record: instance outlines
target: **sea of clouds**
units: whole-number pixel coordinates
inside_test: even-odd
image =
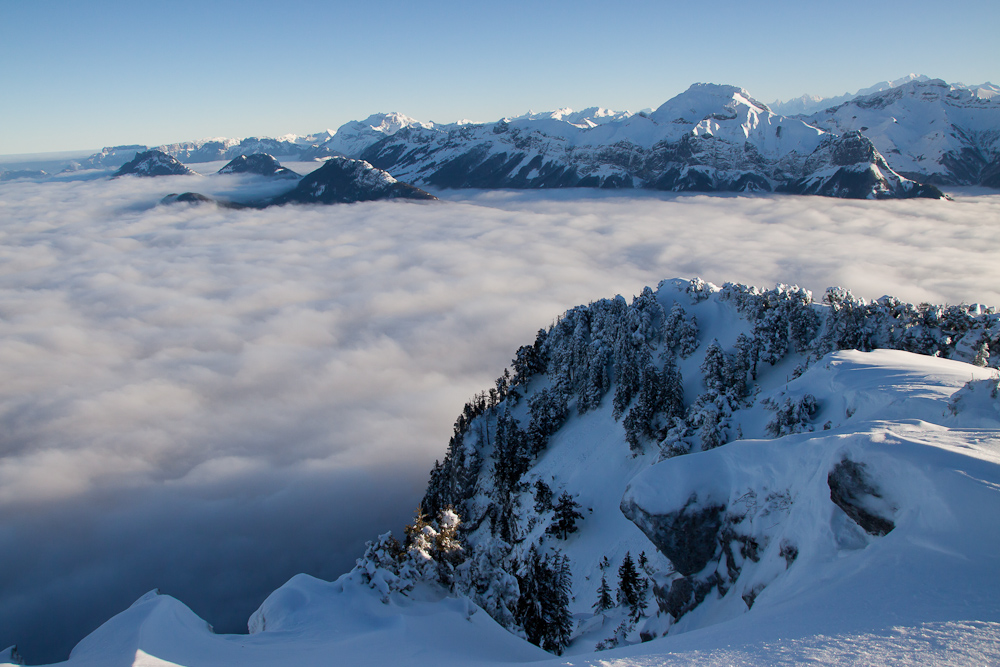
[[[869,299],[889,293],[909,301],[1000,303],[1000,196],[960,191],[954,201],[859,202],[810,197],[669,195],[661,193],[447,191],[440,202],[233,210],[201,205],[157,205],[164,194],[189,190],[230,196],[266,185],[252,177],[219,176],[0,183],[0,648],[16,642],[29,662],[62,659],[81,637],[154,586],[181,599],[221,631],[238,631],[269,592],[301,570],[332,579],[349,569],[369,538],[402,525],[412,514],[434,459],[442,456],[455,418],[469,397],[492,384],[519,347],[569,307],[621,293],[628,298],[664,278],[690,277],[755,284],[795,283],[819,292],[840,284]]]

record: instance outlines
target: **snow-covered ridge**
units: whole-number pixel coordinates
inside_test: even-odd
[[[335,157],[326,161],[323,166],[304,177],[293,190],[272,200],[270,204],[296,203],[300,204],[317,203],[322,204],[345,203],[391,199],[435,200],[434,196],[409,184],[401,182],[385,171],[376,168],[367,162],[341,157]]]
[[[257,153],[308,160],[342,156],[364,159],[406,181],[438,187],[510,188],[590,187],[617,188],[641,187],[677,191],[777,191],[847,197],[885,197],[942,196],[936,190],[915,184],[1000,186],[1000,88],[988,83],[973,87],[913,75],[877,84],[810,116],[782,115],[738,86],[698,83],[648,113],[618,112],[595,106],[578,112],[567,108],[546,112],[533,112],[488,123],[425,123],[399,113],[381,113],[320,133],[269,138],[211,139],[166,145],[158,148],[186,163],[219,160]],[[855,131],[872,141],[880,158],[851,167],[850,173],[871,173],[860,182],[848,172],[816,172],[817,155],[831,140]],[[145,146],[107,148],[80,167],[118,167]]]
[[[882,81],[865,88],[861,89],[854,93],[846,93],[840,96],[826,97],[806,94],[786,101],[776,100],[769,105],[774,112],[783,115],[789,116],[812,113],[841,104],[857,97],[887,90],[914,81],[925,81],[930,78],[925,75],[912,74],[890,81]]]
[[[300,574],[271,595],[249,621],[250,636],[217,635],[178,600],[151,592],[79,644],[68,665],[137,664],[264,665],[279,661],[320,665],[332,654],[351,664],[518,664],[545,658],[522,637],[555,653],[573,654],[573,664],[842,664],[874,659],[890,665],[919,655],[918,664],[990,664],[1000,658],[1000,582],[993,576],[1000,537],[993,520],[1000,508],[1000,382],[992,349],[1000,345],[1000,313],[980,305],[914,306],[886,296],[871,303],[833,287],[818,302],[805,290],[783,284],[769,290],[673,279],[628,301],[620,296],[573,308],[521,349],[495,386],[475,397],[459,416],[445,458],[432,471],[423,510],[398,541],[388,534],[373,540],[353,571],[330,584]]]

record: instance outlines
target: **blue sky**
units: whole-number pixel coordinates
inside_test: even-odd
[[[974,0],[950,2],[946,14],[930,3],[810,2],[632,2],[621,8],[608,1],[472,3],[383,1],[376,3],[299,1],[137,2],[38,0],[0,0],[0,154],[86,149],[121,143],[155,144],[214,136],[241,136],[315,132],[381,111],[399,111],[425,121],[490,120],[531,110],[595,106],[634,110],[657,106],[698,80],[741,85],[763,101],[810,94],[837,95],[912,72],[967,83],[1000,80],[1000,48],[986,27],[1000,25],[1000,3]]]

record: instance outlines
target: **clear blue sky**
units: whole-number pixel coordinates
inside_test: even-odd
[[[698,80],[740,85],[765,102],[804,94],[837,95],[912,72],[967,83],[1000,80],[1000,45],[994,31],[1000,23],[1000,4],[994,0],[955,0],[951,2],[749,2],[635,1],[618,6],[610,1],[461,2],[211,1],[0,0],[0,154],[86,149],[121,143],[155,144],[213,136],[241,136],[315,132],[381,111],[399,111],[425,121],[490,120],[531,110],[595,106],[634,110],[657,106]]]

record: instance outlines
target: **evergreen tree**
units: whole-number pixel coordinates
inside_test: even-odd
[[[663,402],[663,409],[666,417],[665,421],[667,425],[671,424],[674,418],[683,417],[685,408],[684,403],[684,393],[682,376],[673,358],[668,358],[664,364],[662,385],[664,393]]]
[[[716,393],[722,393],[725,389],[725,371],[726,356],[717,340],[713,340],[706,350],[706,356],[700,368],[702,372],[705,386],[710,390]]]
[[[479,543],[474,547],[472,555],[460,569],[456,589],[467,595],[501,625],[510,631],[516,626],[515,615],[520,594],[517,576],[510,574],[506,557],[510,550],[510,545],[495,539]]]
[[[528,399],[529,410],[531,415],[527,436],[530,446],[530,455],[536,455],[545,448],[550,436],[561,427],[568,415],[568,410],[566,396],[557,388],[541,390]]]
[[[639,568],[647,574],[651,574],[649,566],[649,562],[646,556],[644,551],[641,551],[637,561]]]
[[[618,570],[618,601],[619,605],[632,608],[638,604],[640,583],[639,576],[634,562],[628,552]]]
[[[580,506],[567,491],[563,491],[560,495],[554,507],[554,523],[548,528],[546,532],[554,535],[558,538],[563,540],[567,539],[568,535],[577,531],[576,521],[584,516],[576,510],[580,508]]]
[[[693,316],[689,317],[683,307],[678,303],[674,303],[669,314],[665,318],[663,328],[663,338],[666,348],[677,352],[684,360],[697,349],[699,343],[697,339],[699,332],[697,322]]]
[[[628,552],[618,571],[619,580],[618,585],[618,605],[628,607],[632,621],[637,622],[645,608],[648,589],[648,581],[638,573],[634,562]]]
[[[541,648],[560,656],[571,639],[573,625],[569,605],[572,589],[571,573],[568,557],[561,554],[557,551],[552,560],[553,584],[550,590],[549,617],[549,625]]]
[[[534,490],[535,503],[534,508],[536,513],[541,514],[550,510],[553,508],[552,501],[553,494],[551,488],[541,479],[537,479],[534,485]]]
[[[598,597],[593,607],[595,615],[612,608],[616,605],[615,604],[611,589],[606,580],[606,576],[602,571],[601,583],[597,591]]]
[[[527,555],[519,580],[520,598],[518,604],[518,618],[528,641],[558,655],[568,645],[572,629],[572,619],[568,608],[571,589],[571,578],[568,559],[557,552],[551,557],[542,558],[533,544]]]

